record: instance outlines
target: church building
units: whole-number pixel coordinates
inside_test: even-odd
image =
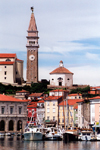
[[[50,86],[53,87],[60,87],[58,86],[68,87],[73,85],[73,73],[69,71],[69,70],[64,67],[63,62],[64,61],[60,61],[59,65],[60,66],[51,72],[50,73]]]

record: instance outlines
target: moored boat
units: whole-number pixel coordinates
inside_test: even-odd
[[[93,135],[93,131],[91,130],[82,130],[80,133],[79,137],[78,138],[79,140],[84,141],[91,141],[96,140],[95,136]]]
[[[61,129],[52,127],[51,128],[47,128],[47,130],[45,134],[45,140],[62,140],[63,139],[63,135],[61,131]]]
[[[32,141],[38,140],[42,140],[43,138],[43,133],[41,132],[41,128],[39,128],[36,126],[33,125],[35,124],[29,123],[27,127],[26,126],[25,131],[23,135],[24,136],[24,140],[32,140],[30,141],[34,140]]]

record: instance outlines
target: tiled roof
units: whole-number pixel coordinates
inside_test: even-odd
[[[32,102],[26,107],[29,108],[34,108],[32,107],[36,108],[37,106],[37,102]]]
[[[43,93],[33,93],[28,96],[30,97],[38,97],[42,96]]]
[[[69,71],[69,70],[64,67],[59,67],[57,68],[51,72],[49,73],[52,74],[73,74],[73,73]]]
[[[2,94],[0,94],[0,101],[7,102],[28,102],[28,100],[22,100],[15,98],[11,96],[7,96]]]
[[[49,96],[44,99],[45,101],[48,100],[57,100],[63,96]]]
[[[69,101],[68,99],[68,103],[67,101],[68,105],[74,105],[78,102],[80,102],[84,100],[76,99],[70,99]],[[60,106],[66,105],[66,101],[61,101],[63,102],[59,103],[59,107]]]
[[[80,99],[71,99],[69,100],[68,101],[68,105],[73,105],[77,103],[78,102],[82,102],[84,100]]]
[[[16,93],[29,93],[29,91],[23,90],[19,91],[16,91]]]
[[[2,61],[4,62],[0,62],[0,65],[12,65],[16,62],[8,61]]]
[[[100,96],[95,96],[97,97],[89,98],[91,100],[97,99],[100,99]]]
[[[100,89],[100,86],[96,86],[98,87],[90,87],[90,90],[95,89],[93,90]]]
[[[24,61],[17,58],[16,60],[19,61]]]
[[[40,100],[36,103],[44,103],[44,100]]]
[[[67,93],[67,90],[60,89],[57,89],[49,91],[52,92],[62,92],[66,91]]]
[[[16,54],[14,53],[0,53],[0,58],[15,58],[16,56]]]
[[[34,12],[33,14],[32,12],[30,21],[28,31],[37,31],[36,20],[35,22]]]
[[[72,93],[74,94],[70,94],[67,96],[82,96],[82,94],[78,93],[80,94],[76,93]]]

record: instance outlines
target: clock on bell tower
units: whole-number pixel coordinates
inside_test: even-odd
[[[39,47],[38,42],[39,36],[38,38],[38,33],[35,19],[33,11],[33,7],[31,7],[32,12],[30,21],[28,30],[27,33],[28,31],[27,42],[26,46],[27,48],[27,72],[26,76],[27,80],[26,78],[27,83],[33,83],[31,82],[36,83],[38,82],[38,49]]]

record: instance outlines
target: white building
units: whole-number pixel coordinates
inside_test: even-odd
[[[64,67],[63,62],[64,61],[60,61],[59,67],[54,70],[51,72],[50,73],[50,86],[55,86],[53,87],[62,86],[68,87],[73,85],[73,73],[69,71],[69,70]]]
[[[17,83],[21,84],[23,81],[23,61],[18,59],[16,54],[14,53],[0,53],[0,82],[5,83],[12,84]]]

